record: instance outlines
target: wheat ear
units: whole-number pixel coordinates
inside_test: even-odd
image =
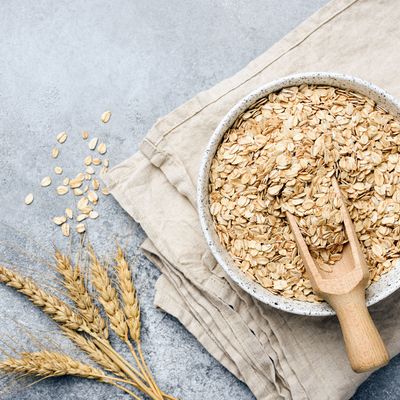
[[[90,248],[89,251],[91,262],[91,266],[92,282],[98,294],[98,298],[103,307],[110,322],[110,326],[119,337],[124,341],[128,338],[128,330],[124,314],[120,306],[117,293],[115,289],[112,285],[106,269],[100,262],[96,256],[92,248]]]
[[[80,331],[91,332],[91,331],[86,322],[80,315],[75,312],[65,303],[60,300],[56,297],[47,293],[36,285],[32,279],[24,277],[14,271],[12,271],[0,265],[0,282],[12,287],[26,296],[35,305],[39,307],[55,321],[70,329]]]
[[[130,268],[124,256],[124,252],[119,245],[117,249],[117,254],[115,258],[116,262],[116,267],[120,292],[122,299],[124,311],[131,338],[136,342],[140,340],[140,308],[137,297],[135,288],[133,284]]]
[[[102,370],[93,367],[76,360],[62,353],[45,351],[31,353],[27,352],[21,353],[19,358],[10,357],[0,362],[0,370],[10,373],[21,374],[26,374],[44,377],[51,377],[67,375],[72,375],[92,379],[100,379],[106,376]]]
[[[87,322],[95,334],[108,340],[108,329],[105,321],[101,315],[99,309],[94,303],[86,287],[79,265],[73,266],[69,257],[56,250],[55,254],[56,266],[57,270],[62,276],[64,281],[64,285],[68,292],[70,298],[76,305],[82,316]]]
[[[28,352],[21,353],[19,358],[13,357],[8,358],[0,362],[0,370],[4,372],[19,375],[30,375],[40,377],[43,379],[68,375],[82,377],[88,379],[96,379],[102,382],[110,384],[129,394],[136,400],[141,400],[136,394],[115,382],[131,383],[129,382],[108,376],[101,370],[73,359],[62,353],[46,351]]]

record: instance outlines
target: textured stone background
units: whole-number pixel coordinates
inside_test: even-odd
[[[70,244],[50,221],[51,217],[60,213],[73,201],[71,197],[56,198],[53,189],[40,189],[40,178],[51,173],[57,163],[64,167],[66,175],[79,172],[87,149],[79,134],[82,128],[104,139],[109,146],[108,155],[113,166],[131,155],[155,120],[197,93],[228,77],[266,49],[324,4],[327,0],[255,0],[246,2],[235,0],[205,0],[87,1],[15,0],[1,2],[0,29],[0,256],[3,261],[20,265],[46,284],[52,285],[45,261],[51,257],[52,242],[67,249]],[[215,361],[177,321],[153,307],[152,301],[158,270],[140,255],[135,275],[143,311],[143,340],[147,358],[162,388],[183,399],[253,399],[249,390]],[[33,335],[40,335],[45,345],[70,350],[69,344],[61,338],[50,340],[56,332],[55,326],[28,302],[11,290],[0,286],[1,327],[0,331],[1,347],[34,348]],[[102,218],[89,224],[89,236],[98,252],[105,254],[113,249],[115,238],[128,247],[130,259],[138,252],[137,248],[144,237],[139,226],[127,216],[112,198],[108,197],[98,206]],[[10,395],[1,394],[0,398],[25,400],[68,399],[122,399],[128,397],[105,385],[73,378],[49,380]],[[399,399],[398,383],[400,378],[398,358],[388,367],[380,371],[359,390],[356,399]],[[65,129],[70,135],[56,163],[49,155],[57,133]],[[110,124],[104,125],[99,122],[100,114],[107,109],[114,111]],[[35,201],[29,208],[23,204],[24,196],[31,191],[35,193]]]

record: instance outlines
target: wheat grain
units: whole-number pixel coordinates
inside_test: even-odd
[[[132,281],[130,268],[124,256],[123,250],[118,246],[116,258],[118,281],[121,296],[123,303],[123,308],[131,338],[137,342],[140,338],[140,308],[134,286]]]
[[[71,299],[76,305],[82,316],[86,321],[90,327],[92,331],[101,337],[108,339],[108,330],[105,322],[87,289],[84,280],[84,278],[79,265],[73,266],[69,257],[66,256],[56,249],[55,254],[56,266],[57,270],[62,276],[64,280],[64,285],[68,292]]]
[[[111,327],[120,338],[125,341],[128,336],[128,330],[123,311],[121,310],[116,290],[112,285],[106,269],[99,261],[91,247],[89,250],[91,261],[92,282],[99,296],[99,300],[103,307],[109,319]]]

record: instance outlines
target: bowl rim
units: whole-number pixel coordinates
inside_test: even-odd
[[[335,315],[335,311],[325,302],[317,303],[307,302],[276,295],[249,278],[234,263],[232,258],[222,245],[219,240],[213,225],[209,207],[209,201],[208,190],[210,165],[221,140],[226,132],[238,117],[242,113],[260,99],[271,93],[286,87],[294,86],[306,83],[310,84],[336,86],[356,91],[369,97],[379,104],[384,103],[384,108],[395,116],[400,118],[400,104],[397,99],[379,87],[365,80],[348,75],[332,72],[306,72],[286,76],[272,81],[255,89],[236,103],[223,117],[211,136],[201,159],[197,183],[197,205],[201,228],[208,245],[214,257],[228,275],[239,287],[259,301],[280,310],[299,315],[314,316],[326,316]],[[371,306],[387,297],[400,287],[400,261],[389,272],[382,276],[378,282],[374,282],[366,291],[366,298],[367,306]]]

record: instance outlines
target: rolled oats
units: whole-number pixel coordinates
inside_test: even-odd
[[[212,161],[209,188],[210,210],[219,239],[237,264],[249,277],[276,294],[305,301],[319,301],[318,297],[314,294],[297,251],[297,247],[285,216],[285,210],[297,216],[299,226],[312,255],[321,269],[326,272],[332,271],[335,262],[339,260],[347,238],[343,228],[338,200],[331,186],[331,177],[335,175],[340,185],[370,270],[370,283],[377,280],[398,261],[400,250],[400,122],[368,98],[357,93],[329,86],[302,86],[285,88],[262,99],[239,117],[225,135]]]

